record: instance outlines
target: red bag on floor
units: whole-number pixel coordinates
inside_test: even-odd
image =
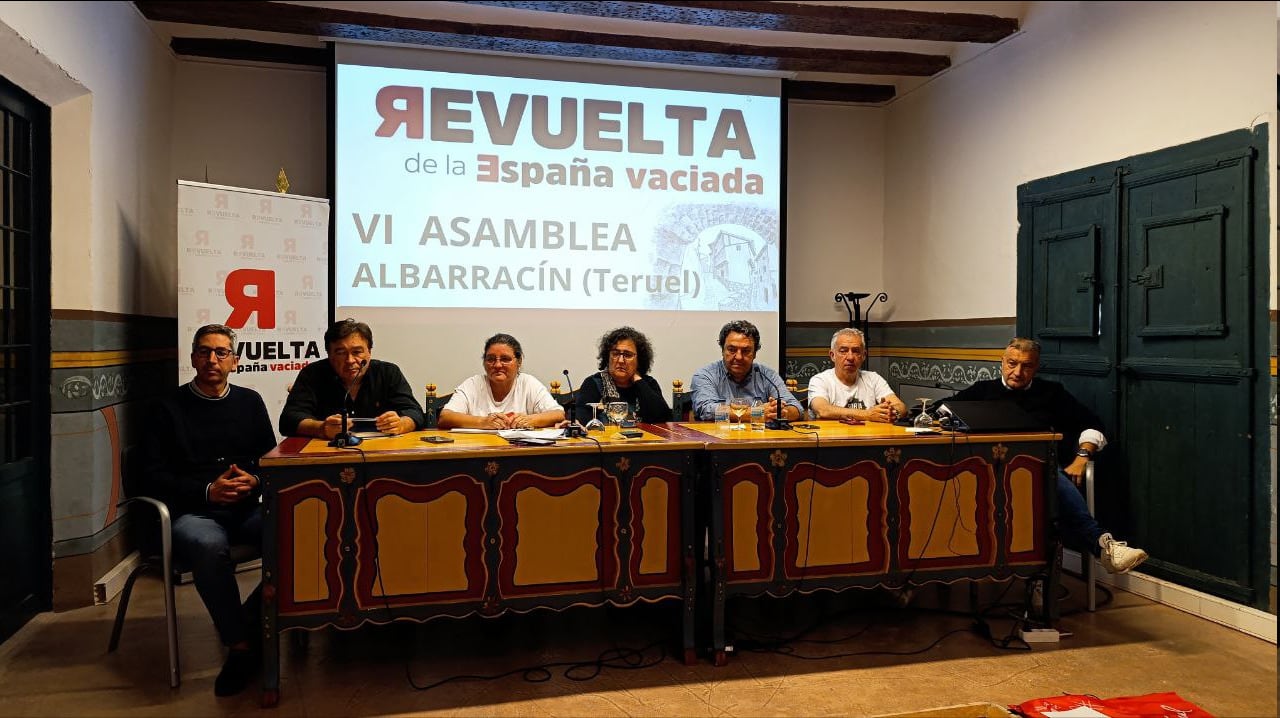
[[[1059,696],[1036,699],[1009,707],[1012,711],[1027,718],[1051,718],[1056,714],[1074,710],[1073,716],[1083,718],[1212,718],[1211,714],[1173,692],[1131,696],[1102,699],[1093,696],[1066,694]]]

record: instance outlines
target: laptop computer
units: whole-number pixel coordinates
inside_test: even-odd
[[[980,433],[1011,431],[1044,431],[1050,428],[1047,423],[1032,416],[1012,401],[991,400],[987,401],[970,401],[942,400],[935,412],[939,420],[950,416],[951,429],[957,431]]]

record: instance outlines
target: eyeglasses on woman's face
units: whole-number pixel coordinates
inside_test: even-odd
[[[615,349],[610,351],[610,357],[614,360],[624,360],[629,361],[637,357],[637,352]]]

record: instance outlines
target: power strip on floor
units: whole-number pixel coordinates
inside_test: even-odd
[[[1028,644],[1041,643],[1058,643],[1060,639],[1060,633],[1056,629],[1048,628],[1034,628],[1032,629],[1022,629],[1021,634],[1022,640]]]

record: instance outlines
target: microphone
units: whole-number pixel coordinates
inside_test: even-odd
[[[771,382],[775,390],[777,406],[777,412],[776,417],[765,422],[766,429],[775,430],[791,430],[792,426],[790,421],[784,418],[784,414],[785,406],[781,400],[781,387],[776,384],[776,382]],[[753,364],[753,368],[758,371],[758,367]]]
[[[349,389],[344,382],[344,391],[340,413],[341,419],[341,425],[340,432],[329,442],[329,446],[337,448],[353,447],[362,443],[363,439],[352,434],[349,430],[349,406],[351,399]],[[359,362],[357,376],[367,368],[369,360],[365,358]],[[341,376],[337,377],[341,383]]]
[[[561,371],[566,380],[567,387],[569,394],[569,400],[567,404],[569,420],[570,422],[564,431],[565,436],[569,438],[582,438],[586,436],[586,430],[578,421],[576,417],[576,397],[573,392],[573,385],[567,368]]]

